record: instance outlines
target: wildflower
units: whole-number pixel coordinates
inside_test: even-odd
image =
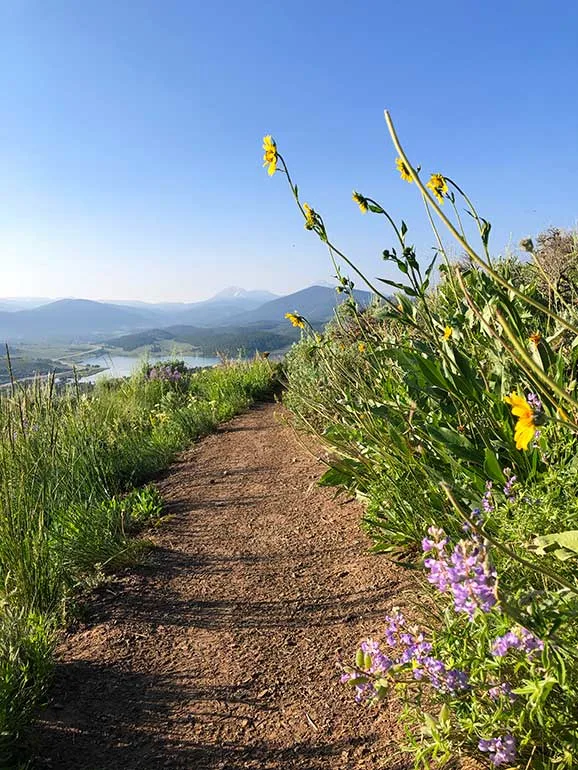
[[[432,174],[429,181],[426,185],[432,192],[440,204],[443,203],[443,195],[448,192],[448,187],[445,179],[442,174],[436,173],[438,174]]]
[[[448,341],[451,337],[453,333],[453,328],[448,325],[446,325],[444,329],[444,332],[442,338],[443,341]]]
[[[511,684],[505,682],[498,685],[494,686],[488,690],[488,695],[492,701],[497,701],[503,697],[507,699],[512,702],[516,700],[516,695],[513,693]]]
[[[268,166],[268,175],[273,175],[276,171],[278,156],[276,144],[271,135],[268,135],[263,138],[264,161],[263,166]]]
[[[464,611],[472,621],[477,609],[487,612],[496,604],[496,571],[489,563],[485,547],[478,538],[459,541],[450,555],[446,550],[447,538],[440,538],[443,531],[431,527],[429,532],[433,537],[433,541],[425,540],[422,544],[424,551],[437,550],[436,558],[425,558],[424,564],[429,573],[427,579],[443,593],[451,592],[456,612]]]
[[[512,765],[516,759],[516,742],[514,737],[510,734],[504,735],[506,736],[494,738],[488,740],[484,739],[480,740],[478,746],[479,750],[483,752],[489,752],[489,758],[491,763],[495,766],[504,765],[502,764]]]
[[[413,179],[409,170],[407,166],[401,157],[397,157],[395,163],[398,170],[402,179],[408,183],[412,183]]]
[[[353,200],[357,203],[362,213],[367,213],[368,207],[367,199],[359,193],[354,191],[352,196]]]
[[[541,410],[541,404],[537,396],[529,393],[528,400],[514,392],[509,396],[504,397],[504,401],[512,407],[512,414],[518,418],[515,429],[514,436],[517,449],[522,449],[526,450],[536,431],[535,416],[535,412]],[[532,398],[533,405],[529,402]]]
[[[370,658],[370,665],[366,670],[368,673],[382,675],[386,673],[391,668],[394,663],[392,659],[383,653],[378,642],[372,639],[368,639],[361,643],[361,649],[364,654]]]
[[[542,333],[541,335],[540,331],[536,331],[529,335],[529,340],[537,347],[542,338]]]
[[[533,242],[531,238],[525,238],[521,240],[520,239],[519,245],[522,250],[532,253],[534,251],[534,247]]]
[[[503,488],[503,492],[507,500],[510,502],[514,501],[516,496],[515,492],[513,491],[513,487],[517,480],[516,475],[513,475],[509,469],[504,469],[504,473],[509,477],[506,483]]]
[[[303,203],[303,207],[305,214],[306,220],[305,225],[305,229],[311,230],[314,229],[316,222],[316,213],[307,203]]]
[[[286,313],[285,316],[292,324],[294,327],[305,328],[305,319],[296,313]]]
[[[530,631],[522,626],[520,626],[515,629],[509,631],[502,636],[495,639],[492,648],[492,654],[496,657],[504,657],[511,650],[517,650],[529,654],[534,652],[543,650],[544,646],[543,642]]]
[[[363,342],[359,342],[358,345],[358,349],[360,353],[364,353],[366,350],[366,344]]]
[[[486,481],[486,491],[482,499],[482,506],[485,513],[490,513],[494,511],[494,506],[492,502],[492,489],[493,485],[491,481]]]

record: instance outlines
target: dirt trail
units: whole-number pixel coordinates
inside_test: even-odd
[[[66,635],[61,645],[51,703],[35,727],[34,767],[69,770],[153,770],[157,768],[187,768],[198,770],[372,768],[402,769],[410,765],[399,753],[400,732],[391,709],[370,712],[354,703],[351,690],[340,684],[336,662],[340,653],[349,662],[360,638],[380,631],[385,613],[397,602],[404,574],[367,552],[368,542],[359,529],[360,510],[354,503],[339,504],[331,491],[314,486],[323,467],[300,447],[291,430],[278,422],[279,407],[268,403],[235,419],[182,455],[157,484],[173,517],[154,536],[157,547],[144,564],[114,578],[91,597],[85,621]]]

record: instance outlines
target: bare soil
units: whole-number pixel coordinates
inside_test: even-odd
[[[338,660],[351,661],[361,638],[381,632],[384,614],[399,601],[406,579],[402,570],[367,552],[369,543],[358,527],[361,511],[356,503],[335,500],[333,491],[315,486],[324,466],[301,447],[293,433],[279,420],[280,407],[265,403],[228,423],[181,456],[157,483],[172,518],[152,535],[156,546],[143,564],[114,577],[91,595],[84,620],[63,635],[50,703],[35,726],[33,767],[60,770],[153,770],[160,768],[223,770],[293,768],[297,770],[344,768],[401,770],[411,765],[398,749],[402,737],[393,704],[376,711],[355,704],[351,690],[339,683]]]

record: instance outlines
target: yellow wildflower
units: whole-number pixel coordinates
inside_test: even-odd
[[[446,325],[444,329],[444,332],[442,338],[443,341],[448,341],[451,337],[453,333],[453,329],[450,325]]]
[[[442,174],[437,173],[432,175],[429,181],[426,185],[432,192],[440,204],[443,203],[443,195],[448,192],[448,187],[445,179]]]
[[[359,193],[354,191],[352,196],[353,200],[357,203],[362,213],[367,213],[368,207],[367,200]]]
[[[271,135],[268,135],[263,138],[264,161],[263,166],[268,166],[268,173],[270,176],[275,173],[277,164],[278,156],[276,144]]]
[[[359,352],[364,353],[366,350],[366,344],[363,342],[359,342],[358,344],[358,348]]]
[[[291,322],[294,327],[305,328],[305,322],[303,318],[299,315],[295,313],[289,313],[289,312],[285,314],[285,318],[286,318]]]
[[[530,334],[529,339],[533,344],[537,346],[541,340],[542,336],[540,332],[538,331],[537,331]]]
[[[316,222],[315,215],[315,211],[306,203],[304,203],[303,206],[306,218],[305,227],[306,229],[310,230],[314,229]]]
[[[398,170],[402,179],[407,182],[412,184],[413,179],[407,166],[404,162],[401,157],[397,157],[395,163]]]
[[[534,411],[531,406],[524,397],[513,392],[510,396],[505,396],[504,401],[512,407],[512,414],[518,418],[515,429],[514,437],[516,444],[516,448],[527,450],[530,442],[533,438],[536,431],[536,427],[534,419]]]

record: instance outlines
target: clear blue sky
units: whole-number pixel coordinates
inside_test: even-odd
[[[193,0],[2,0],[0,7],[0,66],[2,89],[0,128],[0,239],[2,254],[2,296],[30,295],[159,300],[199,300],[230,284],[287,292],[330,276],[332,270],[324,247],[305,229],[281,174],[270,179],[261,167],[261,137],[271,132],[288,161],[305,200],[324,214],[331,234],[371,275],[388,275],[379,255],[393,241],[381,220],[360,214],[350,198],[353,187],[383,202],[397,218],[403,216],[425,260],[433,243],[416,190],[398,179],[382,111],[391,111],[410,156],[428,172],[441,171],[464,184],[493,226],[493,252],[551,225],[574,226],[577,218],[578,104],[575,96],[578,71],[578,6],[573,2],[423,2],[280,1],[276,3],[224,0],[215,4]]]

